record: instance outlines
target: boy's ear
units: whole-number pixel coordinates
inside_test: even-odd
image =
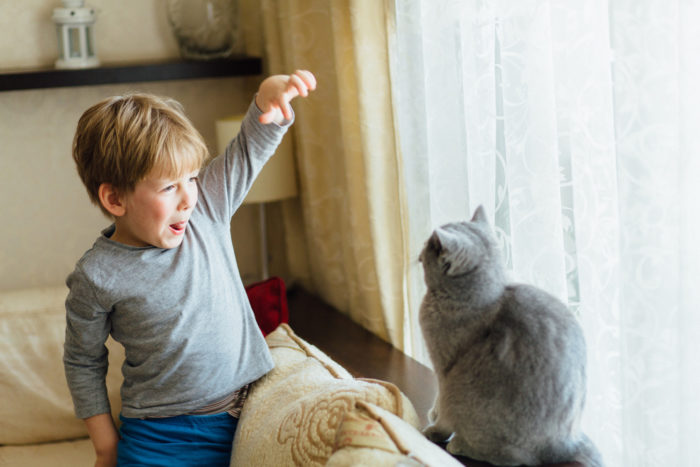
[[[114,217],[122,217],[125,213],[125,207],[118,192],[114,187],[114,186],[108,183],[102,183],[98,189],[98,197],[102,206]]]

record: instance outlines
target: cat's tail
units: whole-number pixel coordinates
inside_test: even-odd
[[[581,434],[581,438],[578,444],[574,460],[586,467],[604,467],[602,456],[593,442],[585,434]]]

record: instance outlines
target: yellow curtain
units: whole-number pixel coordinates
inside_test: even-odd
[[[387,47],[387,24],[383,0],[263,0],[261,6],[265,47],[270,73],[286,73],[299,68],[311,70],[317,76],[318,88],[311,98],[294,102],[297,118],[294,129],[296,159],[301,189],[300,200],[283,204],[289,265],[293,276],[336,308],[349,313],[353,319],[400,349],[404,349],[405,297],[405,240],[402,233],[402,206],[400,165],[395,138]]]

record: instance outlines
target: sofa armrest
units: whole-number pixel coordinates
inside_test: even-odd
[[[427,414],[432,406],[437,390],[437,380],[432,370],[402,352],[353,321],[346,315],[341,313],[312,294],[300,288],[288,291],[288,300],[290,312],[290,325],[298,335],[315,345],[350,372],[355,377],[370,378],[387,381],[396,385],[413,403],[423,427],[427,425]]]

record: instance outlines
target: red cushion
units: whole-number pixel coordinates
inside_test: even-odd
[[[252,284],[245,287],[250,303],[255,315],[258,324],[264,336],[274,331],[280,323],[288,323],[289,319],[289,314],[287,304],[285,283],[280,277],[273,277],[264,281]]]

